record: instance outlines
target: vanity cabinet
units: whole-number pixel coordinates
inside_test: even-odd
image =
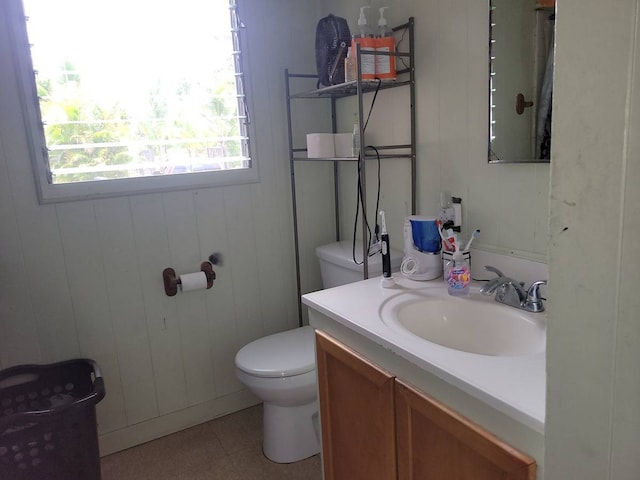
[[[322,450],[325,480],[357,480],[392,479],[396,478],[394,394],[394,377],[326,334],[317,331],[316,336],[317,366],[319,390],[319,400],[321,407]]]
[[[374,364],[364,357],[325,333],[316,331],[317,364],[322,434],[324,480],[392,479],[465,480],[534,480],[536,476],[536,464],[534,459],[516,450],[485,430],[429,396]]]
[[[395,386],[396,439],[398,480],[419,479],[466,480],[536,480],[536,465],[533,459],[511,447],[477,425],[420,391],[396,378]]]

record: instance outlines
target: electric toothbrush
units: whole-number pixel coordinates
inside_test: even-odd
[[[379,213],[381,217],[381,242],[382,262],[383,278],[391,278],[390,248],[389,243],[389,238],[386,227],[385,212],[381,210]]]

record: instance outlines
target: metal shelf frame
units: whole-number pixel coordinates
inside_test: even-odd
[[[397,26],[392,29],[394,33],[400,31],[408,35],[409,51],[391,53],[366,51],[367,55],[386,55],[409,59],[409,67],[397,70],[397,77],[404,79],[394,81],[362,80],[360,44],[356,45],[357,73],[356,80],[335,85],[296,93],[291,93],[291,83],[293,79],[318,79],[317,74],[294,74],[285,69],[286,106],[293,221],[297,296],[299,323],[302,327],[300,255],[295,178],[295,162],[333,162],[334,198],[334,210],[336,241],[341,239],[340,231],[339,162],[357,162],[361,172],[359,177],[362,202],[366,206],[366,160],[379,158],[367,153],[365,135],[363,98],[364,94],[376,91],[408,86],[410,98],[410,144],[375,146],[379,150],[390,152],[380,154],[379,159],[408,158],[411,164],[411,213],[416,214],[416,156],[415,99],[414,20],[411,16],[406,23]],[[359,157],[311,158],[306,157],[307,148],[295,148],[293,144],[293,122],[291,110],[291,100],[306,99],[328,99],[331,103],[331,125],[333,134],[337,132],[336,103],[340,98],[357,96],[361,151]],[[363,253],[368,251],[368,234],[366,222],[362,221]],[[367,279],[369,272],[367,255],[363,255],[363,279]]]

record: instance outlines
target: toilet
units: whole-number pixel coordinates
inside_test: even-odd
[[[263,451],[266,457],[277,463],[292,463],[320,453],[320,440],[315,362],[314,329],[308,325],[299,328],[270,335],[247,344],[237,352],[235,359],[237,377],[248,389],[263,401]],[[320,262],[323,287],[328,288],[362,280],[363,267],[352,262],[352,241],[341,241],[319,247],[315,250]],[[377,254],[369,258],[369,278],[382,275],[381,255]],[[391,270],[398,271],[402,259],[402,252],[391,249]],[[356,258],[360,259],[362,248],[361,243]]]

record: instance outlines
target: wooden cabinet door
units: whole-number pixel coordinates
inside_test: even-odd
[[[535,460],[521,453],[470,421],[436,401],[427,395],[396,379],[396,422],[398,462],[398,480],[535,480],[536,472]]]
[[[317,365],[322,436],[322,451],[325,480],[395,480],[396,474],[394,400],[394,378],[358,354],[319,330],[316,335]]]

